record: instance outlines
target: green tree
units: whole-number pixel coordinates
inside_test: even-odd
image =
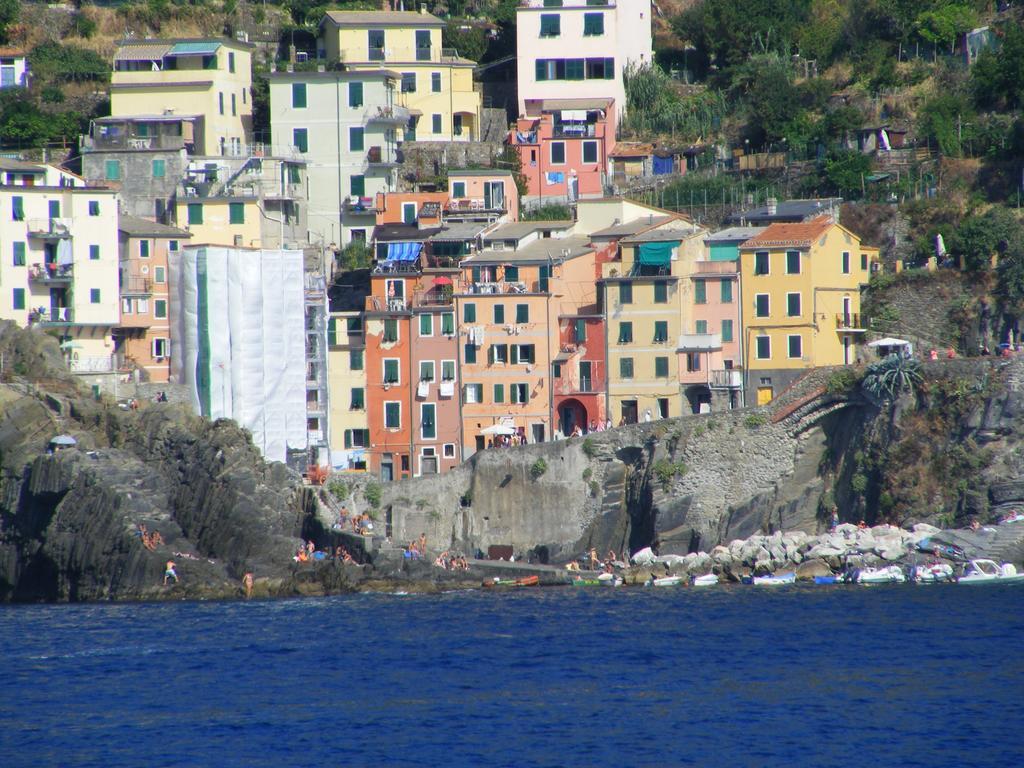
[[[1024,28],[1014,24],[1008,24],[999,29],[1002,39],[1001,45],[998,51],[984,51],[971,69],[971,87],[974,98],[979,107],[1010,110],[1024,108]]]
[[[865,176],[871,173],[871,161],[868,156],[856,151],[836,151],[825,163],[825,174],[827,179],[837,192],[848,198],[861,198]]]
[[[998,280],[995,290],[996,295],[1000,298],[1006,311],[1018,315],[1024,314],[1024,244],[1018,242],[1012,244],[1001,257],[997,268]]]
[[[105,81],[109,79],[110,67],[109,62],[94,51],[73,45],[65,45],[52,41],[47,41],[36,46],[29,52],[29,64],[34,77],[40,80],[54,82],[89,81]]]
[[[483,58],[488,46],[488,39],[486,33],[478,27],[461,28],[459,22],[453,20],[444,28],[442,37],[444,47],[457,49],[459,56],[478,62]]]
[[[915,25],[919,35],[925,40],[931,43],[935,46],[948,44],[952,53],[957,39],[964,33],[976,26],[978,19],[977,14],[971,7],[955,4],[951,4],[921,13],[916,20]]]
[[[0,42],[8,42],[7,32],[8,28],[18,20],[21,6],[20,0],[0,0]]]
[[[966,269],[978,271],[988,269],[991,257],[997,253],[1001,255],[1011,251],[1015,253],[1024,251],[1024,224],[1007,208],[996,206],[980,216],[967,217],[953,233],[948,244],[951,253],[962,256]]]
[[[944,155],[959,157],[961,154],[964,135],[963,125],[972,123],[974,115],[971,105],[966,97],[954,91],[946,91],[935,96],[924,104],[919,110],[917,116],[917,126],[919,135],[936,144]]]
[[[732,81],[732,92],[745,100],[749,108],[747,132],[752,144],[781,139],[785,134],[786,127],[801,110],[800,95],[793,82],[793,71],[789,61],[776,54],[763,54],[755,56],[734,70]]]

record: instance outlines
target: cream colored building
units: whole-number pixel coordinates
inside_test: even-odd
[[[366,344],[364,307],[365,297],[370,290],[368,271],[347,273],[345,281],[335,282],[328,291],[329,313],[327,329],[327,364],[331,466],[334,471],[364,471],[367,467],[367,450],[370,444],[367,405]],[[307,389],[312,389],[320,383],[312,380],[313,376],[322,375],[322,369],[310,365],[307,374]]]
[[[111,190],[85,187],[82,178],[55,166],[0,159],[0,318],[12,320],[22,326],[35,326],[59,332],[71,371],[83,373],[107,373],[115,369],[116,359],[112,331],[119,323],[119,258],[117,198]]]
[[[230,39],[207,39],[150,39],[122,41],[115,54],[110,86],[111,116],[115,118],[148,116],[161,117],[176,115],[200,117],[187,121],[183,126],[194,134],[186,138],[199,155],[242,155],[252,140],[251,45]]]
[[[389,69],[399,73],[401,104],[412,111],[413,117],[406,131],[405,140],[458,141],[477,141],[480,135],[481,95],[473,88],[473,69],[476,63],[460,56],[456,50],[441,48],[441,37],[445,22],[427,13],[380,11],[328,11],[320,24],[319,53],[330,61],[340,61],[348,71]]]

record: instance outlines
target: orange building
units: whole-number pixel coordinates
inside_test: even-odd
[[[171,292],[168,282],[168,252],[179,250],[181,243],[192,236],[189,232],[133,216],[120,215],[118,223],[119,239],[121,322],[115,333],[117,347],[126,367],[138,370],[142,381],[169,382],[172,341],[169,323]]]
[[[560,348],[559,317],[595,301],[594,252],[585,236],[570,236],[573,221],[507,224],[483,234],[484,249],[462,260],[462,281],[454,297],[459,326],[459,375],[462,388],[462,421],[464,453],[467,457],[508,433],[524,437],[529,442],[546,442],[555,433],[551,418],[553,402],[552,363]]]

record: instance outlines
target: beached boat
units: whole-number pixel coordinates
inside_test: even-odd
[[[683,582],[683,576],[670,576],[666,577],[649,579],[645,586],[662,587],[673,587],[681,585]]]
[[[622,585],[624,581],[623,577],[619,575],[611,573],[602,573],[597,578],[598,583],[603,586],[617,587]]]
[[[505,587],[518,587],[539,586],[540,581],[537,575],[512,579],[494,577],[483,581],[482,586],[486,588]]]
[[[954,572],[952,566],[946,563],[934,563],[929,565],[916,567],[912,572],[912,581],[919,583],[929,583],[950,582],[954,580]]]
[[[815,584],[820,585],[833,585],[839,582],[839,577],[832,575],[826,576],[814,576],[813,580]]]
[[[597,578],[591,577],[574,577],[572,580],[572,585],[580,587],[600,586],[601,582]]]
[[[696,587],[700,587],[717,585],[719,582],[719,578],[716,574],[711,573],[692,578],[692,585]]]
[[[859,571],[856,578],[856,582],[860,584],[904,583],[906,579],[902,569],[898,566],[893,565],[881,568],[866,568]]]
[[[793,571],[789,573],[765,576],[755,576],[752,583],[756,586],[777,586],[796,583],[796,575]]]
[[[1014,565],[1007,563],[1000,565],[990,559],[977,559],[971,560],[965,568],[964,573],[959,579],[959,583],[969,584],[986,583],[1017,583],[1024,582],[1024,573],[1018,573]]]

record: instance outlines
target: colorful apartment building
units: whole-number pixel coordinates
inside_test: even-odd
[[[529,100],[578,98],[613,100],[620,113],[625,111],[623,73],[629,64],[640,65],[653,63],[650,0],[523,0],[516,11],[516,28],[519,108],[522,115]]]
[[[519,218],[519,192],[511,171],[499,169],[452,169],[448,171],[447,193],[449,198],[443,212],[447,221],[462,221],[517,222]]]
[[[654,223],[658,218],[652,212],[647,219],[647,227],[620,240],[618,258],[603,264],[601,281],[608,353],[607,413],[615,425],[679,416],[684,412],[676,357],[679,338],[691,322],[694,291],[690,278],[694,264],[703,254],[703,230],[680,216],[669,217],[662,223]]]
[[[170,293],[169,289],[168,254],[179,250],[192,235],[188,232],[144,219],[122,214],[118,218],[121,317],[119,326],[114,330],[116,343],[126,369],[139,372],[140,381],[169,382],[172,348],[169,319]]]
[[[113,190],[86,187],[83,179],[59,167],[0,158],[0,318],[57,332],[71,372],[86,374],[109,374],[119,367],[112,332],[120,324],[118,222],[117,199]]]
[[[313,243],[345,245],[352,241],[369,242],[376,215],[375,199],[378,194],[395,190],[403,131],[410,121],[410,111],[400,104],[399,73],[375,66],[373,71],[278,72],[269,74],[272,144],[276,147],[287,147],[309,162],[309,238]]]
[[[115,118],[150,118],[155,122],[166,117],[188,118],[182,126],[199,155],[243,155],[252,139],[251,57],[253,46],[236,40],[212,38],[208,39],[131,39],[121,41],[115,53],[110,88],[111,116]],[[135,138],[150,139],[145,135]]]
[[[594,303],[593,251],[586,236],[571,236],[573,221],[506,224],[483,234],[483,250],[461,260],[462,282],[454,298],[458,320],[459,378],[462,388],[462,440],[466,457],[484,448],[500,434],[514,432],[532,442],[550,441],[555,430],[551,417],[553,394],[551,383],[552,363],[560,347],[558,316],[573,312],[580,303]]]
[[[473,83],[474,62],[460,56],[456,50],[441,48],[441,37],[445,22],[431,14],[399,11],[328,11],[320,23],[319,55],[330,61],[338,61],[349,71],[378,71],[386,69],[397,73],[400,81],[401,104],[410,110],[411,116],[406,125],[405,140],[458,141],[478,141],[480,137],[481,98]]]
[[[328,351],[327,377],[331,412],[329,420],[330,427],[331,466],[334,471],[364,471],[368,468],[366,451],[370,443],[367,417],[364,319],[365,299],[370,290],[370,270],[362,269],[345,273],[342,280],[335,281],[328,290],[329,314],[327,337]],[[307,386],[311,389],[320,383],[313,380],[313,376],[324,375],[322,370],[310,365],[307,372]]]
[[[809,367],[850,364],[855,361],[855,346],[865,332],[860,317],[860,294],[878,257],[878,249],[863,245],[857,236],[824,215],[809,222],[790,224],[772,224],[740,246],[740,316],[747,404],[766,404]]]
[[[531,99],[526,102],[524,112],[509,135],[509,142],[519,153],[520,169],[526,181],[525,199],[536,203],[575,201],[584,198],[602,198],[609,174],[609,154],[615,145],[616,116],[617,110],[613,99],[563,99]]]

